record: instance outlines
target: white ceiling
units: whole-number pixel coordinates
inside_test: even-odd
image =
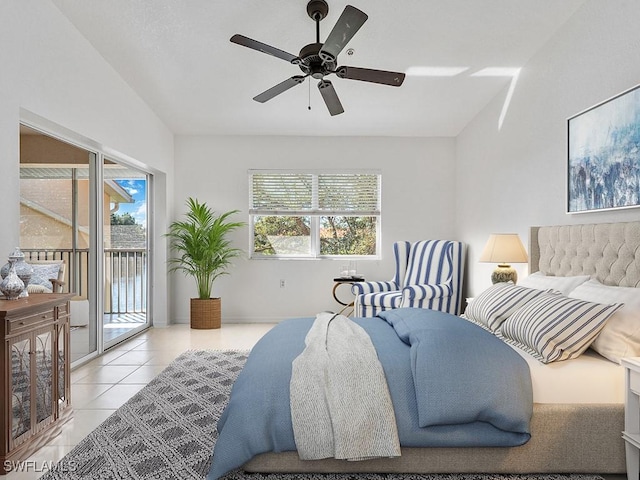
[[[586,0],[351,0],[351,4],[368,14],[368,20],[347,46],[355,51],[351,57],[343,50],[337,64],[404,72],[410,66],[468,67],[466,71],[454,77],[408,77],[400,88],[330,77],[346,112],[331,118],[313,80],[295,87],[262,105],[251,98],[301,71],[297,67],[279,59],[228,42],[236,32],[297,55],[304,45],[315,42],[315,25],[306,12],[306,1],[258,0],[52,0],[61,11],[176,134],[204,134],[456,136],[495,95],[505,95],[511,76],[481,77],[471,75],[487,67],[520,68]],[[325,39],[347,3],[343,0],[329,0],[329,15],[320,23],[321,41]]]

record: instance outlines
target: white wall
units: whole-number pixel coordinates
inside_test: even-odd
[[[23,109],[108,148],[123,154],[156,171],[159,180],[153,193],[156,200],[155,211],[159,224],[154,236],[156,259],[155,288],[160,292],[154,305],[155,320],[158,324],[167,323],[166,241],[162,235],[166,229],[168,211],[172,205],[171,190],[171,174],[173,166],[173,135],[151,110],[48,0],[3,0],[0,4],[0,162],[2,169],[2,207],[0,211],[0,259],[18,244],[19,232],[19,125]]]
[[[248,221],[248,170],[255,168],[374,168],[382,170],[382,247],[383,259],[379,261],[358,261],[358,271],[374,281],[391,279],[394,266],[390,256],[393,241],[405,239],[413,241],[426,238],[454,238],[455,190],[454,139],[430,138],[289,137],[177,136],[175,143],[175,212],[182,213],[185,209],[184,201],[190,196],[206,202],[219,213],[233,209],[242,210],[237,220]],[[337,305],[331,297],[332,280],[338,273],[343,262],[327,260],[248,260],[246,256],[235,261],[229,275],[219,279],[214,286],[213,295],[222,297],[223,322],[248,321],[279,321],[285,318],[313,315],[324,310],[336,310]],[[194,282],[178,273],[173,276],[173,318],[178,322],[189,322],[189,297],[195,296]],[[248,228],[238,232],[234,239],[236,245],[248,252],[249,246]],[[287,281],[284,289],[279,287],[279,279]]]
[[[639,220],[640,208],[574,215],[566,215],[566,206],[567,118],[587,108],[640,83],[640,2],[633,0],[602,1],[593,0],[586,3],[536,55],[523,68],[502,129],[498,131],[498,119],[506,91],[494,99],[457,138],[457,190],[460,195],[456,215],[458,236],[470,244],[468,263],[468,294],[475,295],[491,284],[489,278],[494,265],[476,263],[490,232],[517,232],[528,250],[528,226],[544,225],[609,222]],[[527,265],[514,265],[523,276],[527,273]]]

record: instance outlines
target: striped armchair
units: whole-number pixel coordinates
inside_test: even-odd
[[[352,292],[356,297],[354,303],[355,317],[372,317],[385,310],[404,307],[426,308],[451,313],[456,315],[460,313],[462,301],[462,286],[466,246],[460,242],[444,240],[427,240],[414,243],[403,241],[394,243],[394,253],[396,265],[395,275],[391,281],[353,283]]]

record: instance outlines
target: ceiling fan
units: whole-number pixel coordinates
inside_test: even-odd
[[[296,75],[272,87],[252,99],[258,102],[263,103],[301,83],[309,76],[319,80],[318,87],[324,101],[331,115],[337,115],[345,112],[331,81],[324,78],[330,74],[335,74],[340,78],[369,82],[398,87],[403,83],[405,77],[404,73],[347,66],[337,66],[337,57],[368,18],[366,14],[353,6],[347,5],[324,43],[320,43],[320,21],[328,15],[329,8],[326,0],[310,0],[307,5],[307,13],[316,24],[316,43],[305,45],[297,56],[274,47],[239,34],[233,35],[229,41],[279,58],[299,67],[305,75]]]

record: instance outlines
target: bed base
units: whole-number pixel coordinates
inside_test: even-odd
[[[624,406],[616,404],[535,404],[531,425],[532,439],[521,447],[498,448],[402,448],[402,457],[353,462],[331,459],[312,461],[301,461],[296,452],[268,453],[257,456],[242,467],[248,472],[275,473],[474,473],[514,474],[535,473],[559,473],[622,474],[626,472],[624,442],[621,437],[624,421]]]

